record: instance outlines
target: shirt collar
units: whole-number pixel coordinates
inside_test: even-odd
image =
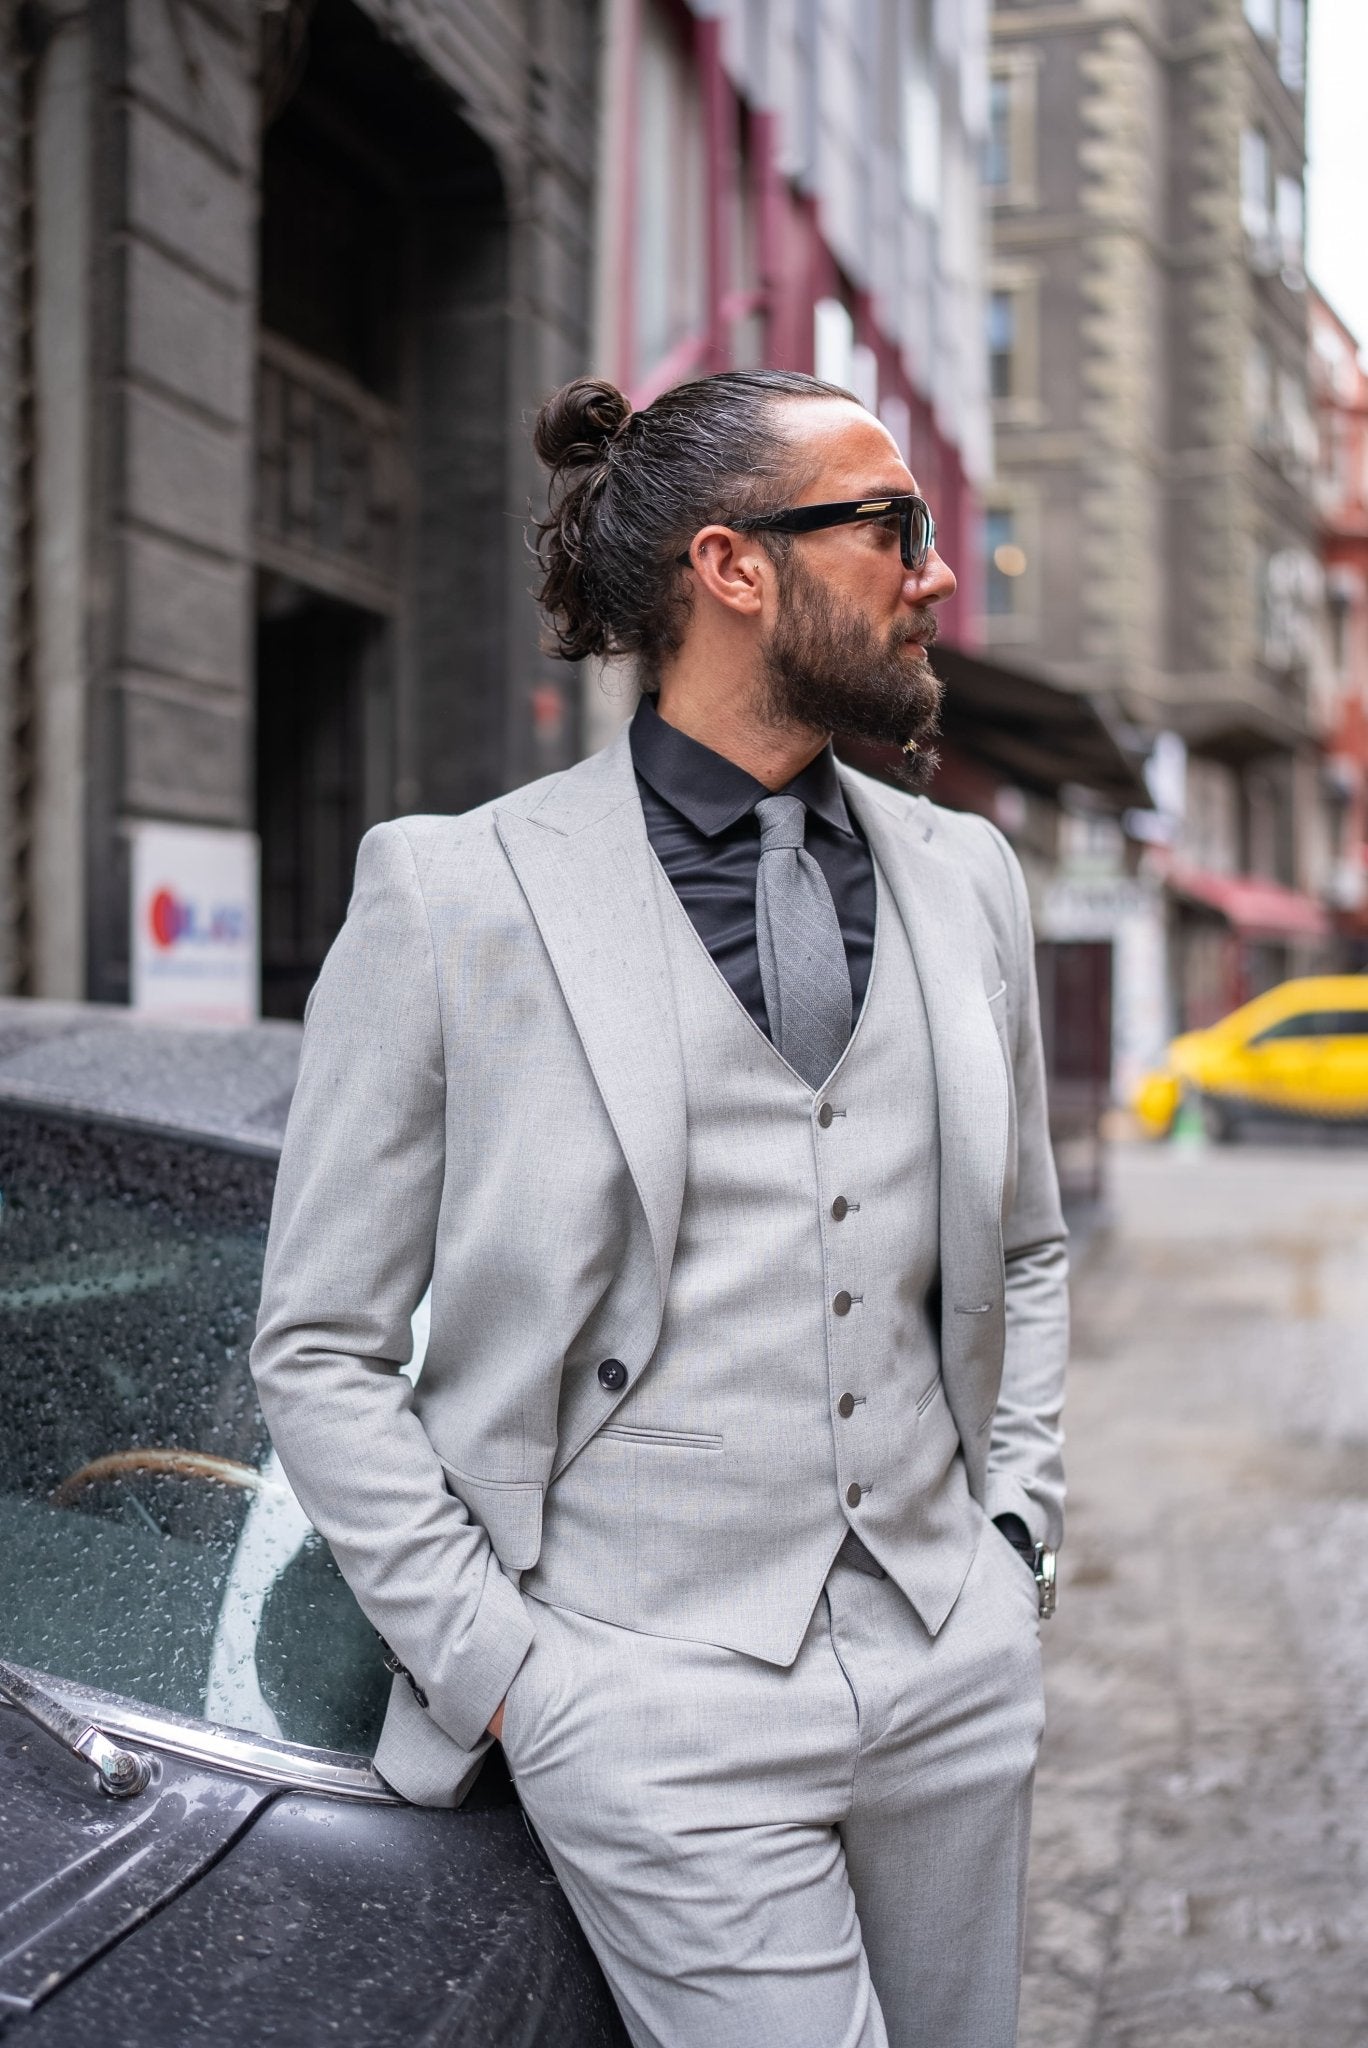
[[[644,781],[709,839],[717,836],[752,811],[758,801],[773,793],[747,772],[662,719],[650,697],[642,697],[632,721],[630,739],[634,768]],[[796,796],[828,825],[850,836],[856,836],[842,793],[830,744],[779,793]]]

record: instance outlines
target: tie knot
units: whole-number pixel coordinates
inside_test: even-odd
[[[804,847],[806,808],[801,799],[788,795],[772,795],[757,802],[754,807],[761,833],[761,854],[781,850],[800,850]]]

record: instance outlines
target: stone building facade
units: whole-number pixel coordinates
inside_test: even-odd
[[[39,1],[8,16],[0,86],[0,422],[0,987],[41,995],[123,1000],[129,987],[129,833],[147,818],[260,833],[263,1007],[295,1015],[345,906],[356,839],[371,820],[408,808],[461,808],[576,754],[579,708],[568,678],[538,654],[522,517],[537,488],[525,418],[548,388],[582,368],[589,353],[597,8],[588,0],[98,0],[62,8]]]
[[[1162,1028],[1203,1021],[1325,952],[1328,851],[1321,805],[1317,647],[1320,589],[1312,482],[1316,443],[1307,386],[1307,296],[1302,254],[1305,13],[1304,0],[1136,0],[1122,8],[1087,0],[994,0],[987,178],[994,219],[988,334],[998,462],[984,526],[987,640],[1104,701],[1145,746],[1163,732],[1163,801],[1134,824],[1152,842],[1146,868],[1167,878],[1153,902],[1166,927],[1172,990]],[[1244,875],[1272,883],[1251,897],[1226,886]]]

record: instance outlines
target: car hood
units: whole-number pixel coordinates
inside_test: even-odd
[[[490,1771],[457,1812],[388,1804],[244,1782],[222,1773],[209,1788],[168,1760],[140,1837],[128,1833],[142,1800],[120,1808],[88,1790],[82,1768],[39,1733],[0,1711],[0,1863],[9,1873],[2,1902],[15,1904],[45,1951],[23,1977],[21,1956],[8,1980],[34,1989],[0,2008],[4,2048],[69,2048],[73,2040],[113,2048],[183,2048],[187,2041],[231,2042],[246,2048],[287,2040],[295,2048],[334,2048],[337,2041],[363,2041],[385,2048],[485,2048],[497,2040],[531,2048],[627,2048],[627,2038],[587,1945],[501,1771]],[[97,1872],[84,1858],[105,1849],[119,1899],[102,1906]],[[32,1839],[26,1877],[6,1861],[21,1832]],[[147,1880],[137,1890],[136,1840],[147,1847]],[[216,1832],[227,1848],[209,1853]]]
[[[153,1759],[154,1779],[145,1792],[127,1802],[110,1799],[99,1790],[94,1771],[7,1705],[0,1704],[0,2023],[31,2011],[206,1870],[251,1823],[279,1788],[196,1767],[169,1756]]]

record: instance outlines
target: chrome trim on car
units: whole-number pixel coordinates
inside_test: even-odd
[[[288,1743],[250,1731],[236,1730],[158,1709],[47,1674],[33,1672],[13,1667],[69,1710],[94,1724],[101,1733],[130,1739],[180,1758],[287,1787],[373,1803],[404,1804],[366,1760],[345,1753]]]
[[[68,1751],[94,1765],[102,1790],[115,1799],[135,1797],[147,1788],[152,1778],[152,1766],[139,1753],[121,1748],[82,1714],[73,1713],[53,1691],[40,1685],[28,1671],[0,1660],[0,1698],[18,1709]]]

